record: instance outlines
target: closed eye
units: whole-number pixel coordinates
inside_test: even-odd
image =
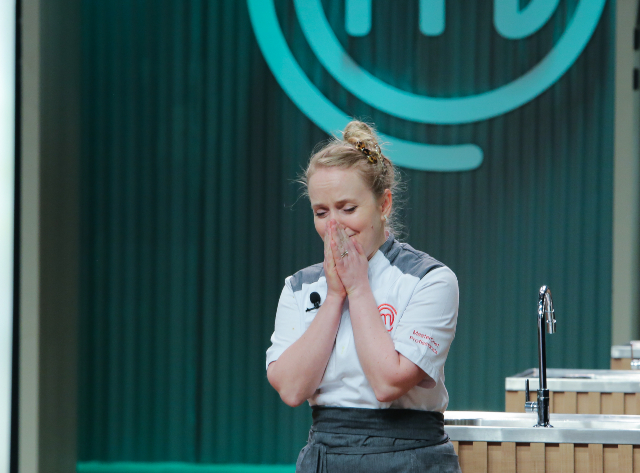
[[[319,218],[323,218],[328,213],[325,211],[319,210],[315,212],[314,215]]]
[[[358,207],[354,206],[353,207],[345,208],[344,211],[348,213],[353,213],[356,209]]]

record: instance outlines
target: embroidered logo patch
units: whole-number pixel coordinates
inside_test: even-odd
[[[427,347],[436,354],[438,353],[439,344],[431,337],[416,330],[413,330],[413,334],[409,337],[413,342]]]
[[[393,306],[389,304],[381,304],[378,308],[379,311],[384,324],[387,329],[387,331],[391,331],[393,328],[393,326],[397,312]]]

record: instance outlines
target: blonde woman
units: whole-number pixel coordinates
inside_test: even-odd
[[[313,419],[308,442],[299,455],[296,472],[408,472],[419,471],[460,472],[457,456],[444,430],[443,414],[448,404],[448,394],[444,384],[444,366],[455,332],[458,309],[458,284],[454,273],[442,263],[394,238],[392,221],[394,192],[397,188],[397,174],[391,161],[383,154],[374,130],[362,121],[352,121],[344,130],[342,140],[334,139],[311,157],[303,179],[310,200],[316,230],[324,242],[324,262],[304,269],[287,278],[279,301],[271,347],[267,350],[267,378],[287,405],[296,406],[307,400],[312,407]]]

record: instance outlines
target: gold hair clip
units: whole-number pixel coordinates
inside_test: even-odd
[[[373,151],[365,147],[365,144],[361,141],[356,141],[356,147],[366,156],[370,163],[375,164],[377,163],[379,158],[381,155],[381,151],[377,143]]]

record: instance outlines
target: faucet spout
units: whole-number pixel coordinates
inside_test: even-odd
[[[543,317],[547,328],[547,333],[551,334],[555,333],[556,329],[556,321],[553,306],[552,298],[550,289],[545,285],[540,288],[539,296],[538,301],[538,316]]]
[[[549,422],[549,391],[547,387],[547,380],[546,371],[547,367],[546,358],[546,348],[545,331],[551,334],[555,333],[556,323],[551,294],[550,289],[545,285],[540,288],[538,300],[538,341],[539,363],[539,386],[537,400],[538,423],[535,427],[552,427]]]

